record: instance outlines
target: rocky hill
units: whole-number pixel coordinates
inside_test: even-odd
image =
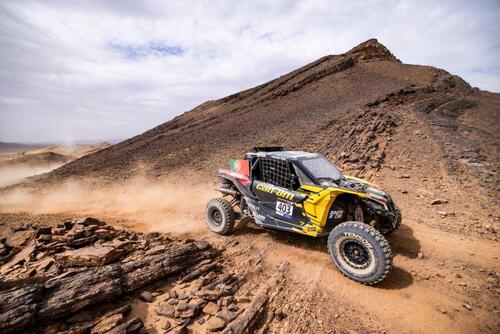
[[[156,175],[171,173],[184,168],[194,169],[205,175],[212,174],[231,157],[238,157],[255,145],[282,145],[288,148],[322,152],[345,169],[360,175],[376,172],[383,163],[390,163],[393,159],[389,152],[404,149],[408,154],[415,153],[414,159],[421,158],[421,145],[426,138],[432,142],[431,159],[440,162],[445,169],[462,179],[470,176],[488,188],[498,188],[498,146],[500,94],[491,93],[472,88],[462,79],[443,70],[428,66],[403,64],[385,47],[373,38],[344,54],[327,56],[283,76],[253,88],[213,101],[209,101],[181,115],[142,134],[68,164],[51,173],[50,179],[72,176],[106,176],[113,179],[125,178],[137,172],[139,168]]]

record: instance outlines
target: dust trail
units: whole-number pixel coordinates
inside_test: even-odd
[[[23,164],[4,166],[0,167],[0,187],[2,187],[18,183],[28,177],[41,174],[46,173],[59,167],[64,164],[58,163],[56,164],[50,164],[46,166],[32,167],[28,165]]]
[[[204,210],[207,200],[218,195],[213,191],[213,184],[188,184],[179,181],[165,180],[159,181],[137,176],[128,181],[118,184],[103,185],[99,186],[95,180],[76,181],[70,180],[58,185],[43,190],[43,192],[23,189],[15,189],[6,193],[0,194],[0,212],[25,212],[36,214],[72,213],[76,214],[95,215],[99,217],[122,217],[128,220],[139,222],[146,225],[147,230],[151,231],[185,233],[200,231],[205,229],[204,220]]]

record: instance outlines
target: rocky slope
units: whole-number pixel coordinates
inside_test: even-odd
[[[219,332],[228,334],[235,333],[262,332],[281,329],[287,332],[301,333],[308,327],[308,321],[295,321],[289,324],[284,320],[294,307],[306,308],[308,301],[296,300],[293,306],[283,307],[290,293],[285,286],[288,265],[285,261],[276,267],[262,265],[262,256],[256,256],[247,250],[240,250],[238,254],[225,254],[227,243],[214,242],[215,246],[206,241],[180,240],[156,233],[147,234],[114,228],[96,219],[88,217],[79,219],[66,219],[56,223],[30,223],[14,224],[5,238],[0,239],[0,333],[117,333],[195,333]],[[313,327],[321,331],[328,330],[322,323]],[[333,315],[327,314],[328,324],[335,322]],[[363,324],[359,323],[353,328],[366,330]],[[297,308],[296,315],[305,314]],[[143,312],[151,307],[152,313]],[[11,223],[13,217],[6,217]]]

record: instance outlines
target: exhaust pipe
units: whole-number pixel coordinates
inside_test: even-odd
[[[216,188],[215,190],[220,192],[226,195],[230,195],[234,197],[236,197],[238,194],[238,192],[233,190],[222,188]]]

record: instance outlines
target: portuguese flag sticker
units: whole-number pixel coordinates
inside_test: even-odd
[[[246,175],[244,176],[249,176],[250,168],[249,161],[247,160],[241,160],[231,159],[230,162],[230,169],[241,174]]]

